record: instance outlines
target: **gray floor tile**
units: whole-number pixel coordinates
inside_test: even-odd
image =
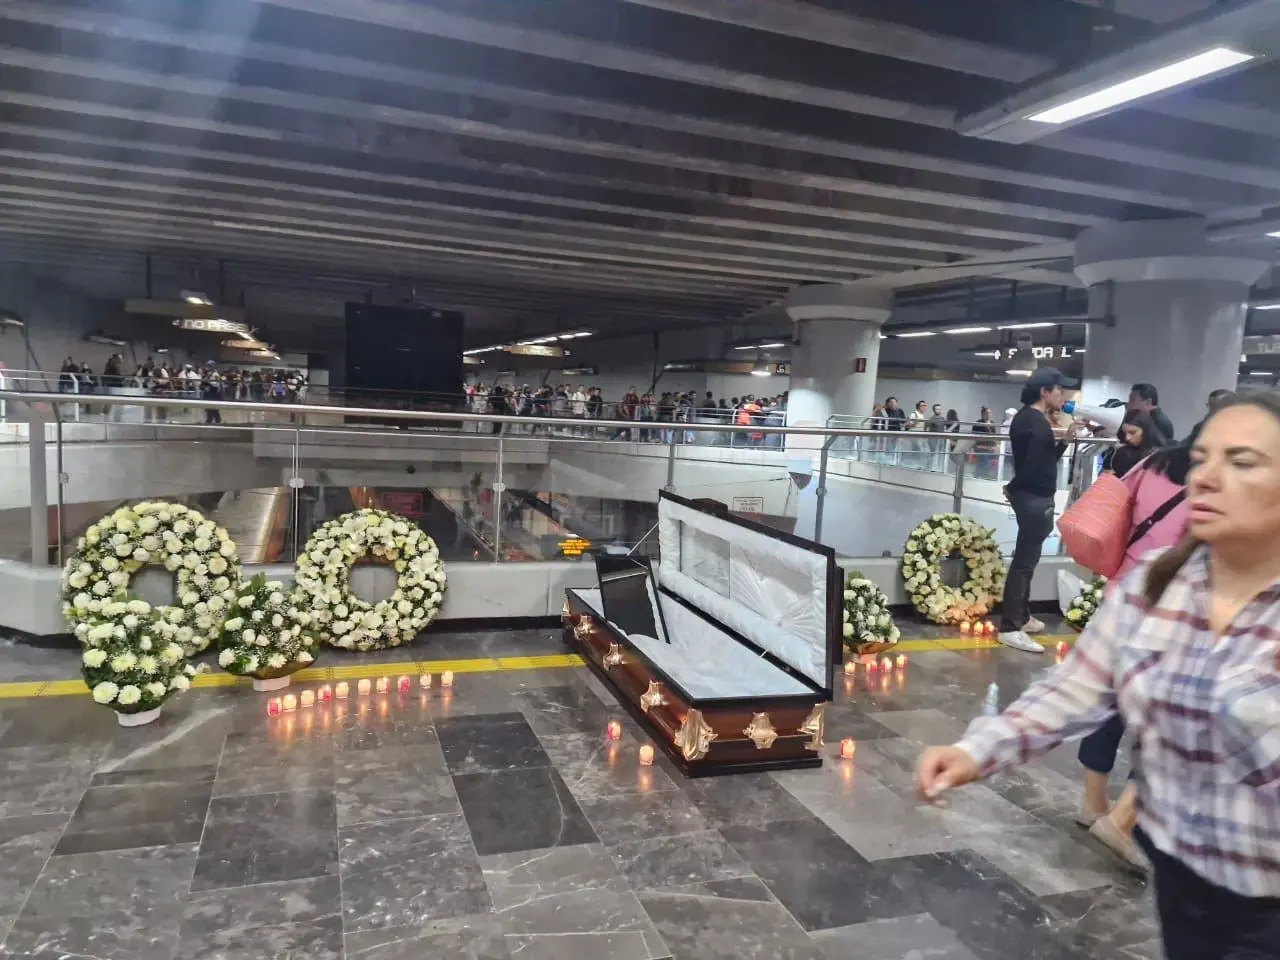
[[[1086,835],[1076,830],[1073,837],[1050,825],[1004,829],[995,834],[983,833],[971,837],[971,848],[1037,896],[1108,887],[1118,878],[1123,868],[1078,840]]]
[[[67,822],[67,816],[62,813],[0,819],[0,943],[9,925],[16,917],[47,861]]]
[[[512,907],[499,912],[513,956],[530,960],[654,960],[668,956],[667,948],[634,894],[629,891],[591,890],[550,894],[534,902]]]
[[[488,913],[471,916],[428,921],[418,925],[350,933],[346,937],[346,960],[512,960],[504,928],[496,916]]]
[[[335,875],[338,869],[336,811],[336,801],[332,791],[298,791],[213,799],[211,804],[191,890],[196,891]]]
[[[598,838],[557,772],[548,767],[456,776],[454,782],[477,852],[483,855],[595,842]]]
[[[434,742],[420,745],[343,752],[335,763],[335,780],[339,824],[345,825],[362,822],[460,812],[457,796],[439,744]]]
[[[714,777],[682,780],[680,786],[702,815],[714,826],[772,823],[781,820],[809,818],[812,814],[768,774],[745,774],[728,777]]]
[[[629,888],[605,848],[595,843],[493,855],[480,858],[484,879],[495,909],[501,911],[531,905],[548,896],[599,890],[622,892]]]
[[[770,903],[641,892],[640,901],[676,960],[825,960],[817,947],[780,904]]]
[[[513,770],[550,766],[550,760],[523,715],[518,713],[502,713],[441,720],[436,724],[441,746],[450,770],[455,775]]]
[[[203,781],[180,783],[148,782],[154,779],[150,772],[104,775],[110,782],[129,777],[136,782],[114,786],[95,786],[86,791],[54,850],[56,855],[80,854],[97,851],[200,842],[203,831],[212,787],[212,768],[200,768],[208,772]]]
[[[540,737],[543,747],[573,795],[580,800],[597,797],[640,792],[669,791],[677,789],[676,781],[659,765],[643,767],[639,764],[639,742],[628,734],[618,741],[609,741],[599,731],[594,733],[547,736]]]
[[[568,684],[560,686],[551,686],[518,693],[516,699],[534,731],[541,736],[572,734],[602,734],[610,719],[621,719],[623,712],[614,702],[605,703],[582,684]]]
[[[342,960],[343,950],[340,882],[336,876],[221,890],[192,896],[185,908],[176,960],[258,960],[262,958],[306,957],[310,960]]]
[[[698,833],[712,829],[712,825],[687,796],[679,792],[665,792],[627,794],[582,800],[580,806],[603,843],[611,844],[691,833]]]
[[[638,890],[661,891],[670,888],[753,876],[752,871],[742,857],[714,830],[699,833],[652,837],[648,839],[623,842],[610,847],[610,853],[633,888]]]
[[[384,821],[347,826],[341,829],[341,868],[345,928],[349,932],[361,930],[387,930],[405,927],[419,928],[428,921],[481,914],[492,907],[464,819],[454,814],[414,819]]]
[[[958,940],[954,933],[940,925],[932,916],[924,914],[872,921],[855,925],[816,932],[811,936],[826,960],[848,960],[851,956],[862,960],[976,960],[975,955]]]

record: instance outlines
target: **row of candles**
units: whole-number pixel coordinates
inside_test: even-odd
[[[975,636],[994,636],[997,632],[995,625],[992,621],[977,621],[973,622],[963,621],[959,624],[959,629],[962,635],[971,633]]]
[[[908,663],[908,657],[904,654],[899,654],[896,658],[884,657],[878,662],[872,659],[866,663],[865,668],[867,673],[883,672],[888,673],[896,669],[904,669]],[[844,665],[844,672],[846,676],[853,676],[856,672],[857,660],[847,660]]]
[[[267,710],[269,717],[296,711],[299,707],[306,708],[312,707],[317,703],[326,703],[336,699],[341,700],[350,698],[350,685],[344,681],[332,686],[327,684],[320,687],[318,691],[304,690],[298,695],[289,694],[282,697],[273,697],[268,701]],[[391,691],[391,677],[384,676],[372,681],[367,678],[357,680],[356,691],[359,696],[366,696],[372,693],[385,694]],[[396,682],[397,693],[409,693],[412,687],[411,676],[401,675]],[[444,671],[440,676],[440,687],[447,689],[453,687],[454,677],[453,671]],[[434,682],[433,676],[429,673],[420,675],[419,684],[422,689],[430,689]]]

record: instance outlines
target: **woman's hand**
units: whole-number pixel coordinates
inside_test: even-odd
[[[919,798],[926,801],[936,800],[945,791],[977,780],[979,775],[978,763],[965,751],[957,746],[927,748],[917,764],[916,787]]]

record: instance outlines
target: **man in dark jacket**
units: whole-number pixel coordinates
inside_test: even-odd
[[[1159,407],[1159,397],[1157,389],[1152,383],[1138,383],[1133,385],[1126,408],[1132,412],[1144,412],[1149,415],[1168,443],[1172,444],[1177,440],[1173,425],[1169,419]]]

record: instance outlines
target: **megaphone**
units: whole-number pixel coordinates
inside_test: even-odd
[[[1063,404],[1063,411],[1071,416],[1089,421],[1098,424],[1113,434],[1118,434],[1127,410],[1124,406],[1108,407],[1090,405],[1072,401]]]

